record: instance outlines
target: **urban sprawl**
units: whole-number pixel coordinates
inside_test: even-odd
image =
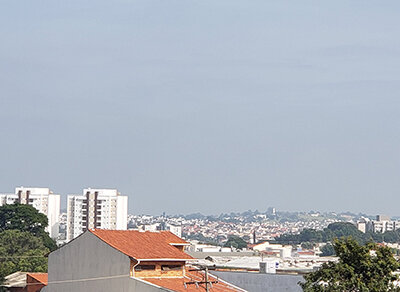
[[[196,266],[232,271],[242,271],[275,274],[299,275],[316,269],[324,263],[338,260],[329,251],[330,239],[337,230],[351,230],[355,236],[370,236],[375,239],[377,233],[383,236],[381,242],[395,249],[399,249],[396,240],[385,242],[385,234],[391,235],[400,228],[400,221],[384,215],[372,216],[365,214],[323,212],[284,212],[268,206],[264,210],[214,215],[192,214],[179,215],[161,214],[157,216],[149,215],[128,214],[128,196],[122,195],[115,189],[106,189],[86,188],[79,194],[67,194],[66,210],[60,210],[61,196],[47,188],[17,187],[14,192],[0,194],[0,207],[16,203],[30,205],[48,217],[47,230],[58,246],[64,246],[58,250],[79,253],[78,249],[84,249],[87,243],[93,243],[93,236],[102,240],[107,244],[120,251],[131,259],[131,275],[158,275],[171,275],[187,268],[184,264],[187,255]],[[168,265],[159,263],[150,252],[140,256],[147,260],[135,260],[134,246],[127,252],[128,245],[136,243],[141,246],[151,243],[149,251],[157,250],[159,246],[165,245],[166,240],[168,244],[177,247],[182,254],[174,255],[173,251],[167,252],[169,246],[164,249],[170,258]],[[65,256],[60,252],[52,252],[49,258],[49,262]],[[7,280],[11,288],[18,274],[10,276]],[[62,267],[57,266],[57,275],[65,272]],[[162,287],[166,282],[160,283],[154,280],[149,281]],[[150,263],[139,264],[150,259]],[[167,239],[164,234],[172,234]],[[156,274],[159,268],[161,274]]]

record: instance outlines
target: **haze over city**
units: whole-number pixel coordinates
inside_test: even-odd
[[[16,186],[43,186],[63,195],[81,193],[85,187],[114,188],[129,196],[129,213],[172,214],[199,212],[210,214],[251,209],[265,210],[271,206],[284,210],[350,211],[377,214],[399,215],[400,131],[400,82],[400,31],[399,2],[334,1],[330,2],[310,1],[126,1],[43,1],[8,1],[0,4],[0,105],[1,161],[0,192],[12,192]]]

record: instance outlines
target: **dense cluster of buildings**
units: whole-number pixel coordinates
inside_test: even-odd
[[[89,228],[78,237],[48,255],[48,274],[23,272],[17,272],[6,277],[3,286],[12,291],[50,292],[77,291],[101,291],[152,292],[171,291],[184,292],[209,291],[300,291],[297,283],[302,279],[299,273],[311,271],[325,262],[336,260],[332,258],[320,258],[313,254],[302,253],[298,251],[294,254],[292,247],[277,244],[263,243],[254,245],[248,250],[239,252],[231,250],[221,251],[209,251],[205,249],[197,254],[191,250],[194,245],[167,231],[115,230]],[[267,276],[278,272],[282,275],[272,278]]]
[[[312,212],[303,220],[277,220],[275,208],[268,214],[205,216],[194,218],[190,216],[171,216],[127,215],[128,197],[120,194],[116,189],[101,189],[87,188],[80,194],[67,195],[67,211],[60,214],[60,195],[54,193],[48,188],[17,187],[14,193],[0,194],[0,206],[17,203],[31,205],[49,218],[48,233],[62,245],[59,249],[51,253],[48,258],[48,274],[23,272],[17,272],[6,277],[4,286],[11,291],[58,291],[139,291],[143,292],[170,291],[244,291],[258,287],[256,291],[268,291],[264,289],[265,281],[278,284],[282,290],[298,291],[300,275],[317,269],[324,263],[338,260],[333,257],[320,257],[321,249],[326,243],[319,243],[308,249],[303,249],[301,245],[296,246],[271,243],[269,240],[286,233],[297,233],[306,228],[320,230],[338,220]],[[393,221],[388,216],[378,215],[375,221],[364,217],[356,222],[358,229],[364,232],[380,232],[393,231],[400,228],[400,221]],[[231,234],[246,239],[248,246],[240,249],[223,245]],[[259,274],[270,275],[276,273],[296,276],[268,278]],[[209,269],[217,269],[216,274],[208,273]],[[202,242],[202,238],[212,240],[208,244]],[[250,273],[235,274],[231,271],[252,272]]]
[[[177,229],[188,239],[209,239],[216,243],[220,244],[227,240],[229,235],[235,235],[248,238],[249,243],[255,243],[255,241],[261,241],[270,240],[285,233],[297,233],[306,228],[320,230],[326,227],[331,223],[335,222],[338,220],[327,218],[321,219],[321,218],[310,216],[313,220],[296,221],[292,222],[288,221],[269,220],[264,214],[257,214],[252,220],[248,218],[246,219],[242,216],[229,217],[220,219],[202,218],[197,218],[189,219],[182,216],[170,216],[132,215],[128,215],[128,224],[130,227],[144,230],[156,230],[163,224],[167,226],[166,230],[170,230],[173,232]]]
[[[64,226],[65,233],[64,238],[68,242],[89,229],[97,228],[115,230],[127,230],[127,217],[128,197],[121,195],[116,189],[94,189],[88,188],[84,189],[82,195],[68,195],[67,200],[67,215],[60,214],[60,194],[55,194],[48,188],[22,187],[17,187],[14,193],[6,193],[0,194],[0,206],[7,204],[17,203],[30,205],[48,217],[48,231],[50,236],[54,239],[59,239],[60,224]]]

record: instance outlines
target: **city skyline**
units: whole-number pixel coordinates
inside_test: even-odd
[[[219,216],[219,215],[235,213],[258,212],[261,214],[273,212],[303,213],[314,213],[327,214],[331,213],[342,214],[350,213],[355,215],[362,214],[370,217],[374,217],[378,214],[383,215],[388,215],[392,218],[399,218],[400,214],[389,214],[380,212],[368,213],[362,210],[334,210],[328,209],[324,210],[316,209],[281,209],[277,210],[274,206],[264,206],[253,209],[245,208],[234,210],[224,210],[214,213],[201,212],[197,210],[193,211],[180,212],[176,213],[168,212],[163,211],[159,213],[151,212],[138,212],[127,210],[129,215],[144,215],[159,216],[164,214],[167,216],[172,216],[200,214],[206,216]],[[18,201],[17,190],[20,189],[37,189],[48,190],[50,194],[62,197],[59,203],[61,212],[67,213],[68,202],[70,198],[83,198],[81,189],[80,192],[69,193],[67,194],[62,194],[48,187],[28,186],[15,186],[15,192],[0,192],[0,204],[11,204]],[[129,195],[119,192],[118,189],[108,188],[85,187],[83,190],[84,195],[88,190],[97,191],[104,191],[113,193],[117,192],[119,196],[129,198]],[[4,202],[1,201],[3,197]]]
[[[159,1],[45,1],[40,4],[30,1],[6,1],[0,10],[0,33],[3,41],[0,50],[0,124],[1,141],[0,192],[6,192],[16,186],[46,186],[63,195],[61,201],[85,187],[114,188],[129,196],[129,213],[172,214],[201,212],[207,214],[260,209],[273,206],[280,210],[346,211],[398,215],[400,180],[400,119],[400,39],[399,1],[375,2],[265,1]]]

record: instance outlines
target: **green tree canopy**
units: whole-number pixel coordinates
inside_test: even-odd
[[[331,241],[336,238],[346,237],[350,236],[360,243],[365,243],[371,241],[371,234],[365,234],[358,230],[354,224],[347,222],[336,222],[328,225],[328,227],[323,230],[319,231],[311,229],[306,229],[302,230],[299,234],[283,234],[275,240],[280,243],[287,244],[300,244],[304,242],[327,242]]]
[[[322,247],[321,250],[321,256],[331,256],[335,255],[335,251],[333,245],[330,243],[328,243]]]
[[[46,255],[49,253],[49,249],[44,245],[42,239],[26,231],[11,230],[0,232],[0,284],[5,276],[18,271],[41,272],[47,272],[47,259]]]
[[[315,247],[315,243],[310,242],[306,241],[301,243],[301,248],[304,249],[313,249]]]
[[[231,234],[228,238],[228,240],[225,244],[224,246],[227,247],[232,247],[240,249],[246,248],[247,247],[247,243],[245,240],[238,236],[232,235]]]
[[[0,231],[12,230],[16,230],[24,232],[28,232],[35,236],[39,237],[42,239],[45,246],[52,251],[57,248],[56,243],[49,236],[45,229],[48,225],[48,221],[47,216],[41,213],[36,209],[30,205],[20,204],[12,204],[8,205],[4,205],[0,207]]]
[[[0,207],[0,232],[6,230],[13,230],[26,231],[36,235],[45,230],[48,225],[48,220],[46,216],[38,211],[30,205],[20,204],[11,204]]]
[[[364,243],[370,240],[368,239],[370,238],[366,238],[365,234],[363,233],[359,230],[357,228],[354,224],[347,222],[336,222],[328,225],[328,227],[324,229],[324,238],[325,242],[330,241],[335,238],[349,237],[350,236],[351,237],[360,243]]]
[[[336,239],[333,244],[336,254],[339,258],[338,262],[324,263],[320,269],[304,276],[305,282],[299,283],[304,292],[341,292],[345,291],[352,292],[368,292],[400,291],[400,288],[394,286],[393,281],[397,280],[397,276],[393,274],[400,266],[394,257],[389,248],[380,246],[370,242],[366,245],[361,245],[356,240],[349,238],[340,240]]]

